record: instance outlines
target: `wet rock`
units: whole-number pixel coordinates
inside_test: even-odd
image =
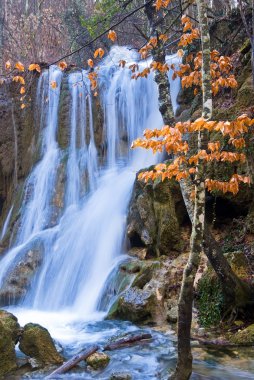
[[[91,355],[86,359],[86,363],[95,370],[98,370],[106,367],[108,364],[110,360],[110,358],[107,354],[99,352],[97,352]]]
[[[174,307],[172,307],[169,311],[168,309],[167,316],[167,320],[172,323],[176,323],[178,319],[178,307],[176,306]]]
[[[132,379],[132,375],[130,373],[126,372],[118,372],[111,374],[111,375],[109,379],[110,380],[130,380]]]
[[[30,249],[11,271],[7,276],[2,285],[0,292],[0,305],[7,305],[11,303],[18,303],[25,295],[35,273],[38,268],[41,264],[42,260],[42,249]]]
[[[156,306],[156,297],[153,291],[147,290],[143,290],[136,287],[129,289],[122,293],[121,297],[117,300],[113,306],[112,306],[108,316],[109,319],[126,319],[133,322],[149,322],[153,320],[154,309]]]
[[[59,354],[56,349],[53,341],[48,331],[48,330],[37,324],[30,323],[25,325],[20,341],[19,347],[22,352],[28,356],[34,359],[39,363],[43,365],[50,364],[60,364],[63,362],[63,358]]]
[[[108,319],[118,319],[129,320],[135,323],[144,323],[142,324],[152,323],[158,325],[162,325],[166,322],[168,310],[176,307],[180,289],[183,271],[188,257],[188,253],[178,255],[176,259],[172,260],[167,257],[163,257],[158,260],[135,260],[130,263],[124,264],[120,268],[124,267],[126,272],[131,271],[135,276],[130,288],[122,292],[112,306],[108,315]]]
[[[11,313],[4,310],[0,310],[0,321],[6,330],[8,330],[10,333],[13,341],[16,343],[20,334],[20,326],[18,322],[18,319],[12,314]]]
[[[178,255],[181,248],[181,244],[179,223],[178,214],[182,214],[182,210],[178,213],[179,209],[183,206],[183,202],[178,185],[172,181],[167,181],[150,184],[146,184],[136,179],[130,204],[127,222],[127,234],[131,244],[131,247],[146,248],[149,255],[154,256],[169,255],[173,257]]]
[[[15,344],[18,337],[20,327],[15,316],[10,313],[0,309],[0,376],[3,376],[11,371],[16,369],[17,367],[15,351]]]

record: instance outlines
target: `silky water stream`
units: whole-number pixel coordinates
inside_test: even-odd
[[[25,185],[19,228],[13,246],[1,260],[0,273],[0,286],[9,272],[28,250],[38,247],[43,253],[42,266],[34,278],[31,288],[18,306],[10,306],[16,300],[9,300],[8,309],[17,316],[21,325],[31,322],[36,322],[49,329],[52,336],[62,347],[64,356],[68,358],[78,352],[90,343],[104,344],[108,339],[123,333],[140,330],[129,322],[103,320],[118,290],[117,287],[110,293],[118,264],[127,258],[124,248],[125,220],[135,175],[138,170],[155,162],[155,156],[141,150],[129,151],[130,144],[146,128],[161,128],[162,120],[158,108],[157,88],[151,76],[146,79],[131,80],[128,69],[120,69],[117,64],[120,58],[132,63],[136,58],[130,49],[115,47],[104,61],[99,72],[100,99],[104,115],[104,155],[99,154],[96,147],[93,124],[93,106],[86,71],[80,71],[68,74],[68,83],[70,99],[69,144],[68,149],[60,149],[57,139],[60,91],[63,74],[54,66],[40,76],[37,91],[37,103],[40,124],[41,158],[32,171]],[[80,371],[62,376],[64,378],[107,379],[113,371],[130,372],[134,379],[167,379],[167,370],[175,365],[176,350],[171,335],[152,331],[153,339],[151,343],[112,352],[110,364],[101,372]],[[195,362],[195,372],[192,379],[251,379],[254,375],[254,357],[248,358],[243,355],[240,365],[235,352],[216,354],[200,351]],[[58,171],[62,164],[65,168],[65,180],[63,200],[64,206],[60,212],[55,213],[54,202]],[[174,109],[180,84],[178,80],[171,82],[171,95]],[[12,213],[11,208],[2,231],[4,236]],[[29,378],[45,378],[44,374],[35,371]],[[177,57],[167,57],[170,63],[177,61]],[[51,82],[56,82],[56,88],[52,88]],[[140,62],[140,68],[148,64]]]

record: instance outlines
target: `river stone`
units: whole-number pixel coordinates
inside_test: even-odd
[[[47,329],[46,329],[38,324],[29,323],[24,326],[24,329],[20,339],[19,347],[22,352],[28,356],[34,359],[38,362],[42,363],[42,365],[49,364],[60,364],[63,362],[63,358],[59,354],[56,349],[53,341]]]
[[[19,331],[20,327],[15,316],[8,312],[0,309],[0,376],[3,376],[11,371],[16,369],[17,367],[15,351],[15,344],[18,338]]]
[[[86,359],[86,363],[95,370],[98,370],[106,367],[108,364],[110,360],[110,358],[107,354],[99,352],[95,352],[95,353],[91,355]]]
[[[178,307],[176,306],[174,307],[172,307],[167,313],[167,319],[169,322],[176,323],[178,319]]]
[[[131,374],[130,374],[127,372],[118,372],[111,374],[111,375],[109,379],[110,380],[131,380],[132,378]]]

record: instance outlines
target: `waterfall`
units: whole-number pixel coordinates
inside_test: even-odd
[[[57,310],[68,308],[86,316],[96,312],[101,295],[110,274],[125,252],[123,246],[127,208],[130,198],[136,171],[155,162],[155,156],[140,149],[130,150],[131,141],[140,136],[145,128],[161,128],[162,119],[158,109],[158,94],[156,85],[151,74],[147,79],[131,80],[131,74],[128,68],[118,68],[118,54],[130,64],[138,58],[128,48],[114,48],[109,55],[100,66],[99,77],[100,100],[104,114],[103,132],[106,157],[98,157],[93,126],[92,97],[86,71],[70,73],[68,79],[70,98],[69,146],[66,152],[61,153],[56,140],[56,135],[58,120],[58,110],[62,73],[56,68],[51,68],[49,72],[44,72],[38,81],[37,102],[39,106],[42,138],[41,147],[41,159],[30,174],[26,184],[20,225],[16,245],[2,258],[0,272],[0,284],[4,279],[7,272],[35,239],[40,239],[43,245],[43,262],[23,303],[25,307],[44,310]],[[52,228],[49,223],[52,211],[52,199],[56,182],[56,175],[62,154],[66,154],[66,178],[64,200],[64,210],[60,219]],[[179,80],[171,82],[171,94],[174,107],[179,89]],[[51,88],[50,84],[54,80],[57,84],[56,90]],[[150,63],[139,62],[140,70]],[[176,56],[167,58],[173,62],[177,60]]]

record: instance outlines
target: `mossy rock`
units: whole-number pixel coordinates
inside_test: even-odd
[[[237,105],[240,107],[248,107],[253,105],[254,91],[253,87],[252,76],[249,76],[245,81],[239,90],[237,96]]]
[[[233,334],[228,336],[229,341],[235,344],[240,345],[246,346],[250,345],[254,345],[254,323],[246,328]]]
[[[148,290],[142,290],[136,287],[125,290],[112,306],[108,314],[107,319],[118,319],[127,320],[131,321],[135,323],[139,322],[142,323],[148,323],[153,321],[153,315],[157,306],[157,303],[155,295],[152,291]]]
[[[4,310],[0,310],[0,321],[6,330],[6,331],[10,331],[9,332],[12,337],[12,339],[15,343],[16,342],[20,333],[20,326],[18,322],[18,319],[12,314]]]
[[[43,365],[50,364],[60,364],[63,362],[63,358],[59,354],[56,349],[53,341],[47,329],[37,324],[30,323],[24,326],[24,330],[21,337],[19,347],[22,352],[28,356],[35,359],[40,363],[45,364]]]
[[[229,262],[232,269],[236,274],[239,278],[244,279],[248,278],[250,274],[250,269],[248,261],[245,255],[242,251],[238,251],[234,252],[229,252],[224,254]]]
[[[86,363],[95,370],[103,369],[104,368],[108,365],[110,361],[110,357],[107,354],[99,352],[97,352],[91,355],[86,359]]]
[[[18,339],[20,331],[20,326],[16,317],[12,314],[4,310],[0,310],[0,376],[3,376],[8,373],[17,368],[15,350],[15,345]]]

